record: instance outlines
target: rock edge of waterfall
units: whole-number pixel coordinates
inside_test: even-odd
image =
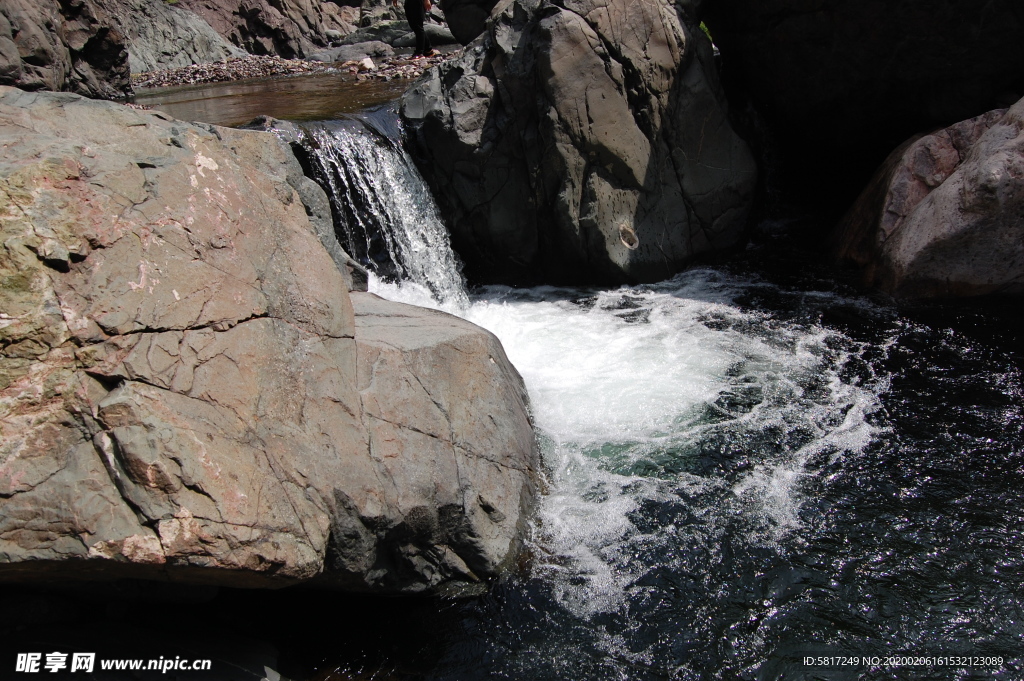
[[[67,94],[34,93],[4,87],[0,91],[0,197],[0,311],[0,580],[15,582],[130,578],[268,588],[305,583],[325,588],[386,593],[458,593],[476,589],[508,568],[519,552],[538,485],[538,456],[525,387],[494,335],[458,318],[353,292],[342,251],[324,247],[327,197],[303,173],[287,145],[272,134],[180,122],[163,115]]]

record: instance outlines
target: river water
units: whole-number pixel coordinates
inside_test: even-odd
[[[813,256],[774,244],[759,245],[723,268],[695,268],[659,284],[614,288],[461,288],[456,258],[436,258],[445,241],[442,223],[409,159],[387,138],[355,124],[312,126],[336,179],[319,178],[337,198],[380,207],[402,195],[421,210],[409,219],[377,220],[386,229],[414,232],[381,241],[430,244],[429,248],[362,247],[339,216],[339,233],[355,256],[377,270],[370,289],[387,298],[442,308],[495,332],[528,386],[543,453],[546,480],[523,569],[484,597],[467,601],[406,601],[352,610],[359,624],[283,645],[284,671],[293,677],[333,681],[355,678],[436,679],[1024,679],[1024,421],[1022,415],[1021,336],[1016,306],[898,308],[831,279]],[[346,189],[339,189],[338,165],[349,168]],[[944,665],[923,656],[966,656]]]
[[[385,103],[400,95],[411,83],[406,80],[352,82],[351,77],[338,74],[315,74],[163,88],[139,89],[134,100],[138,104],[153,107],[181,120],[202,122],[225,126],[241,126],[262,115],[296,121],[328,120]]]

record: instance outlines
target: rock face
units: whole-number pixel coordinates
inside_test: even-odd
[[[397,592],[449,589],[493,576],[514,555],[533,492],[536,457],[522,384],[493,336],[459,319],[359,296],[354,313],[347,278],[317,237],[317,222],[325,222],[326,197],[314,193],[285,143],[266,133],[198,126],[68,94],[32,93],[0,88],[0,240],[0,429],[0,580],[130,577],[240,586],[278,586],[312,580],[326,587]]]
[[[286,58],[302,58],[327,46],[334,40],[352,32],[358,13],[354,8],[318,0],[180,0],[179,6],[192,11],[204,18],[217,32],[231,43],[250,53],[260,55],[274,54]]]
[[[497,0],[441,0],[441,4],[449,28],[454,36],[461,44],[466,45],[484,32],[486,22],[491,12],[497,4]]]
[[[706,3],[704,18],[723,57],[723,78],[730,93],[745,93],[774,130],[782,161],[806,195],[822,188],[834,196],[849,179],[855,192],[893,147],[916,132],[945,125],[1009,105],[1024,94],[1024,6],[1016,0],[897,0],[890,2],[865,2],[858,0],[718,0]]]
[[[230,58],[244,56],[245,52],[229,43],[217,33],[205,20],[193,13],[168,4],[163,0],[95,0],[104,6],[109,15],[114,17],[126,38],[130,68],[133,73],[141,73],[197,64],[205,64]]]
[[[445,580],[471,581],[497,573],[502,563],[514,557],[533,498],[534,441],[525,407],[527,398],[522,380],[508,361],[497,339],[471,324],[439,312],[384,301],[369,293],[353,293],[358,351],[358,389],[369,440],[369,460],[377,465],[348,472],[348,476],[366,475],[361,487],[372,492],[338,502],[352,511],[347,517],[337,512],[328,557],[335,572],[361,574],[365,582],[393,589],[406,584],[431,584]],[[389,551],[371,548],[382,543]]]
[[[922,298],[1024,293],[1024,99],[1008,110],[996,110],[908,142],[892,154],[839,227],[836,248],[839,258],[864,267],[867,281],[903,298]]]
[[[0,85],[12,85],[28,90],[72,91],[86,96],[113,99],[131,94],[130,76],[126,39],[115,20],[99,2],[92,0],[5,0],[0,5]]]
[[[693,255],[734,245],[742,233],[757,174],[749,150],[730,128],[713,64],[712,46],[681,7],[666,0],[513,0],[498,8],[488,31],[458,59],[436,68],[402,98],[402,113],[417,159],[452,225],[454,246],[465,262],[467,276],[476,281],[530,282],[658,280],[676,271]]]
[[[398,8],[393,7],[391,0],[362,0],[360,7],[359,22],[359,27],[364,28],[369,27],[382,22],[405,20],[404,12],[402,7],[403,3],[401,1]]]

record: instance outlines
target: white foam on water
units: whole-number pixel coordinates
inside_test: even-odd
[[[542,442],[549,489],[541,501],[536,524],[537,574],[552,584],[554,595],[565,608],[584,618],[622,608],[650,566],[638,558],[646,549],[664,543],[713,542],[725,518],[741,514],[749,526],[749,542],[779,543],[801,526],[800,513],[809,461],[820,455],[834,457],[865,448],[878,433],[866,418],[876,407],[880,386],[849,385],[838,378],[846,355],[831,349],[836,333],[819,327],[778,322],[766,313],[745,310],[734,301],[749,283],[709,270],[695,270],[659,285],[598,291],[539,288],[522,290],[494,286],[474,295],[468,308],[430,302],[427,288],[373,282],[370,289],[387,298],[445,309],[494,332],[526,382]],[[683,537],[672,524],[641,531],[634,520],[644,503],[678,503],[681,496],[707,505],[690,509],[704,520],[701,527],[688,526]],[[747,452],[738,444],[732,457],[746,457],[749,463],[730,479],[690,466],[710,444],[720,441],[758,443]]]
[[[416,283],[391,284],[372,278],[370,290],[386,298],[452,312],[496,334],[526,383],[543,446],[550,489],[540,503],[536,530],[537,574],[552,584],[554,595],[563,606],[584,618],[623,607],[637,582],[650,567],[636,558],[648,547],[666,543],[713,542],[729,514],[740,514],[749,526],[748,542],[774,544],[799,529],[808,462],[821,455],[836,457],[863,449],[879,432],[867,421],[885,384],[852,385],[839,379],[842,365],[853,355],[829,349],[839,334],[818,327],[779,323],[766,313],[742,309],[734,300],[750,284],[711,270],[691,270],[662,285],[603,291],[489,288],[473,296],[469,305],[451,300],[438,301],[427,287]],[[641,532],[633,518],[644,503],[677,503],[681,495],[691,500],[708,498],[708,507],[690,509],[706,522],[700,529],[688,525],[682,538],[673,524]],[[746,469],[731,478],[688,470],[688,459],[701,457],[701,446],[720,441],[757,441],[749,453],[736,444],[734,456],[749,458]]]
[[[646,323],[632,323],[622,318],[634,310],[604,309],[615,304],[624,294],[618,291],[600,292],[594,307],[586,311],[566,300],[508,300],[494,291],[476,300],[465,317],[495,333],[526,380],[533,402],[538,425],[558,444],[597,445],[613,442],[653,442],[670,431],[677,415],[717,394],[717,378],[737,357],[713,343],[713,334],[693,319],[698,308],[709,305],[659,294]]]
[[[656,569],[703,570],[683,560],[686,547],[714,547],[727,531],[753,546],[779,546],[801,529],[801,511],[814,461],[864,449],[879,434],[869,420],[885,381],[856,386],[840,379],[844,363],[857,355],[856,343],[818,325],[777,318],[772,313],[744,308],[739,302],[745,292],[773,287],[710,270],[693,270],[657,285],[604,290],[490,287],[468,297],[445,228],[425,183],[404,151],[367,130],[345,125],[315,130],[315,153],[337,205],[349,206],[346,228],[351,247],[362,238],[367,259],[386,270],[389,259],[401,280],[395,283],[370,275],[369,290],[391,300],[442,310],[465,318],[495,333],[527,384],[549,483],[535,520],[535,574],[548,583],[561,606],[583,618],[627,608],[632,596],[643,593],[642,579]],[[815,304],[828,303],[832,293],[808,292],[795,295]],[[604,642],[623,655],[623,641],[609,634]]]
[[[412,281],[392,282],[384,280],[370,271],[368,279],[368,291],[388,300],[446,312],[458,316],[464,317],[467,313],[470,305],[468,296],[463,292],[463,296],[452,296],[440,301],[426,286]]]
[[[658,473],[665,461],[687,456],[687,448],[728,428],[731,434],[802,430],[806,443],[759,460],[731,485],[731,494],[741,512],[751,515],[763,541],[773,541],[800,527],[801,488],[808,461],[818,454],[860,450],[876,435],[866,416],[874,409],[877,390],[842,383],[837,376],[843,357],[830,356],[825,344],[832,331],[775,324],[764,314],[742,310],[733,300],[744,284],[711,271],[692,271],[660,286],[585,293],[546,288],[523,291],[493,287],[474,297],[467,310],[432,302],[427,288],[374,281],[370,288],[387,298],[453,311],[497,334],[528,387],[537,426],[542,433],[550,486],[538,514],[539,573],[552,581],[557,599],[583,617],[620,608],[645,567],[632,558],[643,545],[660,542],[675,529],[667,526],[646,535],[638,531],[631,517],[645,501],[676,499],[681,488],[691,496],[729,486],[721,477],[695,475],[682,470]],[[753,391],[757,397],[744,410],[720,405],[720,396]],[[707,535],[693,541],[713,540],[714,508]]]
[[[844,453],[862,451],[879,433],[879,429],[868,422],[867,417],[878,406],[875,399],[886,387],[887,383],[881,382],[871,391],[842,384],[834,374],[829,376],[831,395],[827,403],[806,413],[809,422],[814,423],[815,418],[829,417],[839,409],[849,407],[841,423],[835,427],[819,426],[812,441],[792,452],[789,457],[781,461],[759,464],[747,475],[738,480],[732,488],[734,494],[768,518],[775,537],[779,537],[801,526],[798,515],[803,497],[800,487],[803,478],[808,475],[806,465],[816,455],[827,453],[834,458]]]

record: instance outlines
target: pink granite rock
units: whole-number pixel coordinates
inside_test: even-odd
[[[348,273],[327,250],[307,214],[308,185],[287,145],[271,134],[195,125],[69,94],[29,93],[5,87],[0,92],[0,349],[0,580],[130,577],[243,586],[278,586],[309,581],[333,588],[390,592],[434,591],[475,585],[498,574],[517,552],[535,488],[536,454],[523,385],[492,334],[450,316],[375,299],[363,299],[354,315]]]

